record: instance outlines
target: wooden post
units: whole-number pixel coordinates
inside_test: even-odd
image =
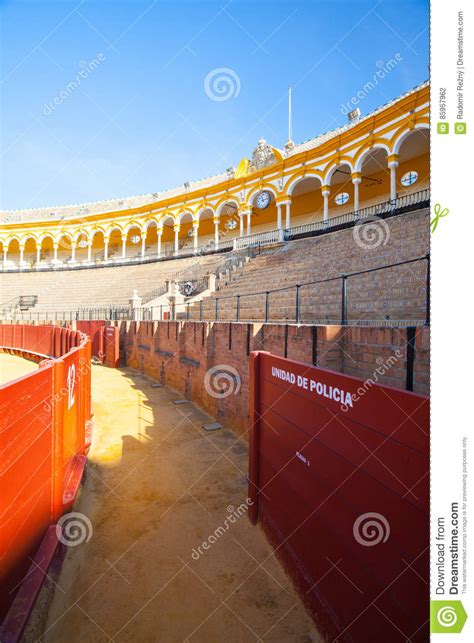
[[[256,524],[258,520],[258,501],[259,479],[259,424],[260,420],[259,409],[260,359],[265,353],[254,351],[250,354],[249,371],[250,378],[249,385],[249,472],[248,499],[249,504],[248,513],[250,519],[253,524]]]

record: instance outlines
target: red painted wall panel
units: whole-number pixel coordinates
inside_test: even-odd
[[[119,332],[119,328],[114,326],[107,326],[104,330],[105,359],[105,365],[116,368],[119,364],[119,354],[120,350],[119,343],[120,339]]]
[[[93,356],[98,357],[102,362],[104,357],[104,350],[103,335],[106,322],[102,320],[84,320],[82,321],[77,321],[76,326],[78,330],[88,335],[91,340],[91,351]]]
[[[91,419],[90,342],[85,335],[68,329],[51,326],[0,325],[0,347],[50,355],[59,359],[44,359],[38,370],[0,387],[0,559],[0,619],[4,615],[15,595],[19,582],[29,568],[31,556],[38,546],[48,527],[70,508],[83,470],[86,446],[86,425]]]
[[[251,355],[251,415],[249,493],[254,503],[249,514],[254,521],[259,520],[293,578],[321,631],[331,640],[360,642],[377,641],[428,641],[428,592],[429,476],[429,400],[425,397],[375,384],[367,387],[362,380],[261,353]]]
[[[51,455],[52,425],[50,402],[52,379],[52,366],[15,381],[7,388],[0,387],[0,412],[1,422],[0,445],[0,516],[2,540],[1,545],[0,586],[5,587],[15,587],[27,567],[17,562],[24,560],[36,547],[50,520],[52,461]],[[1,592],[3,608],[9,601],[9,596]]]

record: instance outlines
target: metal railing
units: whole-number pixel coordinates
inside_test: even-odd
[[[319,280],[305,282],[270,290],[242,293],[234,295],[208,298],[196,303],[168,304],[143,309],[142,320],[160,320],[164,321],[185,320],[240,322],[335,324],[342,325],[406,326],[430,325],[430,255],[425,256]],[[419,307],[419,314],[416,318],[412,316],[402,319],[393,319],[388,316],[370,317],[368,312],[360,316],[349,315],[350,305],[349,290],[350,280],[359,276],[419,263],[426,263],[425,282],[425,296]],[[340,297],[339,314],[334,314],[336,311],[333,305],[330,314],[318,316],[312,312],[312,302],[318,288],[326,284],[336,284],[329,294],[334,299]],[[222,303],[231,301],[231,306],[227,306],[222,315]],[[250,302],[247,307],[252,312],[245,314],[243,304]],[[328,304],[318,303],[321,308]],[[280,302],[285,297],[284,303]]]
[[[68,310],[44,311],[30,311],[26,312],[18,311],[13,311],[0,313],[0,320],[7,321],[62,321],[97,320],[117,321],[118,320],[131,320],[130,306],[104,306],[102,307],[85,307]]]
[[[209,279],[205,277],[195,279],[186,279],[177,283],[180,294],[187,297],[193,297],[199,294],[208,289],[209,283]]]
[[[260,245],[266,245],[275,244],[283,240],[283,231],[276,229],[239,238],[234,240],[234,245],[235,249],[240,249],[252,247],[257,247]]]
[[[145,304],[163,295],[167,292],[168,288],[169,287],[165,284],[161,286],[146,293],[142,296],[142,304]]]
[[[68,311],[18,313],[13,315],[13,319],[24,320],[41,320],[70,321],[82,319],[130,320],[134,319],[146,321],[152,320],[171,321],[180,320],[242,322],[333,324],[342,325],[405,326],[430,325],[430,254],[421,257],[318,280],[299,283],[270,290],[241,293],[234,295],[207,298],[197,302],[186,302],[139,308],[133,311],[131,307],[121,306],[113,306],[98,308],[84,308]],[[386,314],[375,318],[367,312],[357,316],[349,314],[351,304],[349,294],[350,280],[359,276],[416,264],[424,262],[426,266],[424,279],[425,287],[425,297],[418,302],[419,315],[405,318],[393,319]],[[323,294],[333,301],[340,297],[339,312],[333,304],[322,301],[316,305],[325,309],[325,314],[319,315],[314,312],[314,298],[318,291],[327,284],[334,284],[334,288]],[[222,313],[223,301],[232,303]],[[244,311],[246,301],[248,313]],[[364,306],[364,302],[354,304]],[[416,274],[417,280],[422,278]]]
[[[361,222],[365,219],[375,217],[383,219],[399,215],[414,209],[421,209],[425,207],[429,207],[430,199],[430,190],[426,189],[417,192],[399,197],[392,201],[388,201],[380,203],[345,214],[338,217],[332,217],[326,221],[316,221],[312,223],[292,227],[284,232],[284,236],[285,240],[292,240],[312,236],[353,226]]]
[[[245,248],[239,251],[233,252],[228,256],[226,255],[224,259],[213,266],[203,265],[197,260],[195,264],[184,269],[174,273],[168,277],[168,281],[179,282],[198,282],[200,290],[195,293],[206,289],[204,282],[209,275],[213,274],[217,277],[220,273],[229,272],[235,267],[244,263],[246,259],[254,255],[255,251],[251,248]],[[167,292],[167,285],[165,284],[157,288],[147,292],[142,297],[142,304],[146,304],[159,297]]]

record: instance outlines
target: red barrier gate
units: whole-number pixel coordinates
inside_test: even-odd
[[[372,383],[324,369],[312,367],[264,353],[251,353],[251,416],[249,480],[250,516],[253,522],[259,520],[298,587],[321,632],[331,640],[367,643],[371,642],[428,641],[429,595],[429,398]]]
[[[77,330],[86,334],[91,338],[91,354],[103,361],[104,357],[104,331],[106,322],[102,320],[95,320],[91,321],[87,320],[81,320],[76,322],[76,326]]]
[[[87,337],[80,332],[53,326],[0,325],[0,350],[32,356],[42,361],[37,371],[0,386],[0,517],[1,523],[0,562],[0,618],[4,615],[14,597],[14,593],[30,567],[32,557],[45,536],[49,526],[72,506],[84,469],[86,452],[90,442],[91,424],[91,396],[90,343]],[[12,640],[10,629],[6,635],[2,629],[1,640]],[[26,608],[23,603],[20,610],[23,621]]]
[[[119,357],[120,345],[119,347],[120,338],[119,329],[114,326],[107,326],[104,330],[105,358],[105,365],[114,368],[118,367],[119,363]]]

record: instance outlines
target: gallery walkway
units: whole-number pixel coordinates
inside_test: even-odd
[[[208,434],[201,425],[211,419],[189,403],[174,405],[178,395],[170,389],[152,387],[152,380],[126,369],[116,370],[93,366],[95,428],[86,481],[74,510],[84,530],[70,531],[71,544],[79,540],[81,544],[69,547],[60,573],[55,579],[54,593],[41,639],[48,642],[163,641],[320,641],[319,637],[304,608],[259,528],[252,526],[242,509],[247,497],[247,446],[226,428]]]

